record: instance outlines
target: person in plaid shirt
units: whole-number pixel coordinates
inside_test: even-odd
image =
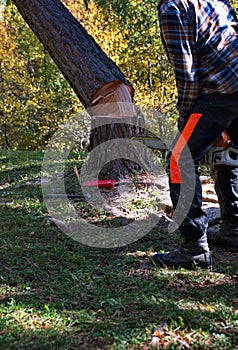
[[[213,244],[218,244],[227,248],[238,249],[238,165],[215,165],[215,186],[220,206],[223,221],[220,231],[209,235],[207,234],[208,222],[207,215],[202,209],[202,189],[199,177],[199,162],[211,148],[220,134],[226,130],[229,135],[233,147],[238,149],[238,22],[235,12],[227,0],[161,0],[158,7],[161,36],[167,56],[174,70],[178,95],[177,107],[179,114],[178,127],[179,131],[167,156],[167,171],[169,176],[170,192],[174,208],[180,210],[191,192],[195,191],[190,208],[184,220],[179,225],[182,241],[177,250],[166,253],[158,253],[153,256],[154,263],[161,266],[192,268],[196,265],[203,267],[211,267],[211,256],[208,244],[208,237]],[[238,160],[236,151],[233,156]],[[192,160],[189,161],[188,150]]]

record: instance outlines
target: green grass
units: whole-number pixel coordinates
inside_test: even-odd
[[[155,268],[151,262],[148,251],[167,250],[176,245],[176,235],[166,233],[165,227],[157,225],[149,234],[138,241],[123,248],[111,249],[98,249],[82,245],[68,237],[49,221],[44,219],[49,215],[42,200],[41,188],[38,181],[40,177],[42,153],[0,152],[0,159],[0,298],[0,349],[53,349],[71,350],[76,349],[136,349],[145,350],[152,349],[151,343],[153,331],[157,328],[157,348],[163,349],[238,349],[238,300],[237,296],[238,254],[217,250],[213,252],[214,272],[198,270],[194,271],[159,269]],[[67,166],[70,175],[66,179],[66,185],[73,194],[78,190],[78,184],[71,169],[76,160],[70,160]],[[85,207],[85,217],[99,214],[88,209],[86,202],[76,203],[80,210]],[[167,327],[164,331],[161,325],[165,323]],[[107,221],[105,214],[102,220]]]

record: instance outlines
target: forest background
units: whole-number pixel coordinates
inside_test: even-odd
[[[14,5],[9,1],[2,1],[0,23],[0,55],[1,59],[0,74],[1,89],[0,94],[0,148],[16,150],[42,150],[55,132],[70,117],[80,112],[84,109],[77,97],[45,49],[24,21]],[[122,1],[94,0],[64,0],[63,2],[105,52],[120,68],[135,90],[135,103],[140,106],[147,107],[167,113],[172,121],[176,119],[175,103],[176,99],[176,90],[172,71],[165,56],[160,37],[157,13],[157,0]],[[81,121],[83,134],[87,137],[88,122],[84,117]]]
[[[0,84],[0,148],[16,150],[43,150],[55,131],[70,117],[82,111],[83,107],[73,91],[43,46],[29,28],[11,1],[1,0],[0,11]],[[158,0],[112,0],[65,0],[62,1],[106,53],[119,67],[135,89],[135,103],[140,106],[151,108],[168,116],[168,121],[175,124],[177,113],[175,106],[177,93],[173,73],[165,54],[160,37],[157,10]],[[88,125],[90,121],[83,119],[79,121],[82,125],[82,133],[88,138]],[[238,10],[238,0],[232,1],[234,9]]]

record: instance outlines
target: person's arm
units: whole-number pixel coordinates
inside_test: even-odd
[[[159,17],[162,40],[169,60],[174,70],[178,92],[178,97],[177,108],[181,118],[187,118],[190,111],[198,95],[199,90],[197,78],[197,68],[196,45],[196,24],[194,20],[189,20],[187,13],[181,13],[179,9],[172,5],[164,9],[159,10]]]

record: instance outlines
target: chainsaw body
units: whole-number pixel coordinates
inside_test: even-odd
[[[225,130],[217,139],[214,144],[210,151],[208,153],[208,162],[210,165],[212,169],[217,165],[222,165],[237,166],[238,168],[238,149],[232,146],[232,143],[227,132]]]

